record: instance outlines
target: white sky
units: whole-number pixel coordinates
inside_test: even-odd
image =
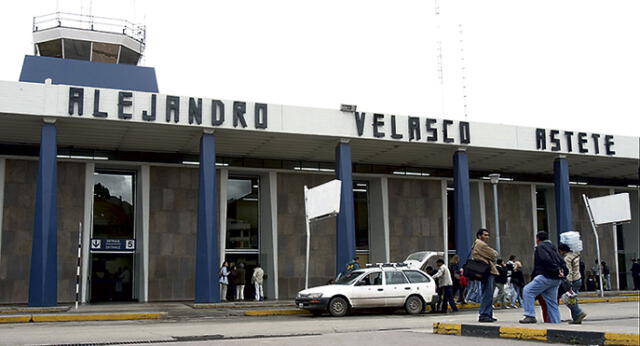
[[[0,80],[18,81],[23,55],[33,53],[31,30],[32,17],[57,11],[88,14],[90,5],[94,15],[127,19],[147,24],[147,49],[143,65],[155,67],[161,93],[337,109],[341,103],[356,104],[359,111],[464,119],[462,71],[465,67],[467,120],[636,136],[640,136],[640,1],[543,0],[517,1],[440,0],[439,20],[434,14],[434,0],[413,1],[341,0],[306,1],[294,0],[173,1],[129,0],[81,0],[36,1],[14,1],[4,9],[0,29],[2,33],[2,53],[0,57]],[[439,83],[436,41],[442,40],[444,86]],[[464,65],[460,57],[464,47]]]

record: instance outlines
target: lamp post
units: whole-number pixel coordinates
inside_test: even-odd
[[[496,243],[496,249],[499,254],[501,253],[500,238],[499,216],[498,201],[498,194],[497,185],[500,178],[500,174],[494,173],[489,175],[490,180],[493,187],[494,210],[495,212],[495,221]]]

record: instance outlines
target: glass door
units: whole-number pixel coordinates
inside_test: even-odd
[[[135,235],[134,229],[135,219],[135,173],[127,172],[95,171],[94,176],[93,223],[92,236],[90,241],[91,259],[90,298],[92,302],[130,301],[134,299],[133,291],[134,283],[134,271]]]

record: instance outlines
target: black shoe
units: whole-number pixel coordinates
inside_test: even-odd
[[[497,321],[496,319],[492,318],[481,318],[477,321],[479,322],[486,323],[492,323]]]
[[[519,321],[519,323],[524,324],[533,324],[537,323],[537,321],[535,317],[528,316],[524,316],[526,317]]]
[[[497,319],[492,317],[493,318],[491,318],[493,322],[497,322],[498,320]]]

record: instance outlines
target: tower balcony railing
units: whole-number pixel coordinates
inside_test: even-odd
[[[79,29],[105,32],[123,34],[135,40],[144,45],[146,38],[146,26],[133,23],[127,20],[89,15],[76,14],[61,12],[56,12],[50,14],[33,17],[33,32],[59,27]]]

